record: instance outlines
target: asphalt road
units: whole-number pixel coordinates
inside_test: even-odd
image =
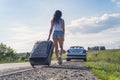
[[[10,63],[0,64],[0,75],[7,72],[13,72],[17,70],[18,71],[19,70],[32,68],[32,67],[29,62],[23,62],[19,63]],[[53,61],[52,60],[51,64],[55,64],[57,62]]]
[[[21,63],[12,63],[0,64],[0,72],[5,70],[14,69],[18,69],[24,67],[30,67],[31,66],[29,62],[23,62]]]

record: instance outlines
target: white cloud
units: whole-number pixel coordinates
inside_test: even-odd
[[[67,28],[70,32],[75,33],[98,33],[105,30],[116,27],[120,27],[120,14],[119,13],[116,13],[112,14],[105,14],[99,17],[84,18],[79,18],[81,19],[73,20],[68,26],[67,24]]]
[[[47,40],[48,35],[47,32],[41,32],[41,29],[40,31],[32,29],[31,27],[23,26],[19,27],[15,27],[11,28],[11,31],[15,34],[11,36],[10,41],[11,42],[8,42],[9,45],[18,52],[26,52],[26,51],[30,52],[32,49],[35,42],[39,40],[41,41],[42,40]]]
[[[20,33],[19,32],[25,33],[23,32],[27,32],[26,33],[32,32],[28,27],[24,26],[20,27],[15,27],[11,28],[12,31]]]
[[[113,46],[117,46],[117,48],[120,44],[118,44],[120,43],[116,44],[119,40],[120,42],[120,38],[118,36],[119,34],[120,36],[120,29],[119,32],[112,31],[108,30],[110,31],[105,32],[107,31],[101,33],[89,34],[84,34],[78,33],[74,34],[68,33],[70,34],[66,35],[65,42],[65,48],[68,48],[73,45],[79,45],[85,47],[87,50],[87,47],[98,46],[105,46],[107,48],[113,48]],[[118,35],[116,35],[117,33]],[[116,36],[114,36],[115,34]]]

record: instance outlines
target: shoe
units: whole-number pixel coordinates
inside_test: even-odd
[[[62,62],[62,57],[57,58],[59,59],[59,63],[61,66]]]

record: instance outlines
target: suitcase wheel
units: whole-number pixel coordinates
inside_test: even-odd
[[[48,67],[50,66],[49,64]]]
[[[32,64],[31,65],[34,69],[34,64]]]

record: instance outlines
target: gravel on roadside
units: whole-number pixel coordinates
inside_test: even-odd
[[[84,66],[83,62],[81,61],[71,61],[67,62],[64,62],[62,65],[54,64],[50,66],[44,66],[44,64],[41,68],[41,66],[36,66],[36,68],[34,68],[34,69],[22,72],[20,72],[12,74],[6,76],[2,76],[1,75],[0,80],[98,80],[95,75],[94,75],[90,73],[90,69]]]

